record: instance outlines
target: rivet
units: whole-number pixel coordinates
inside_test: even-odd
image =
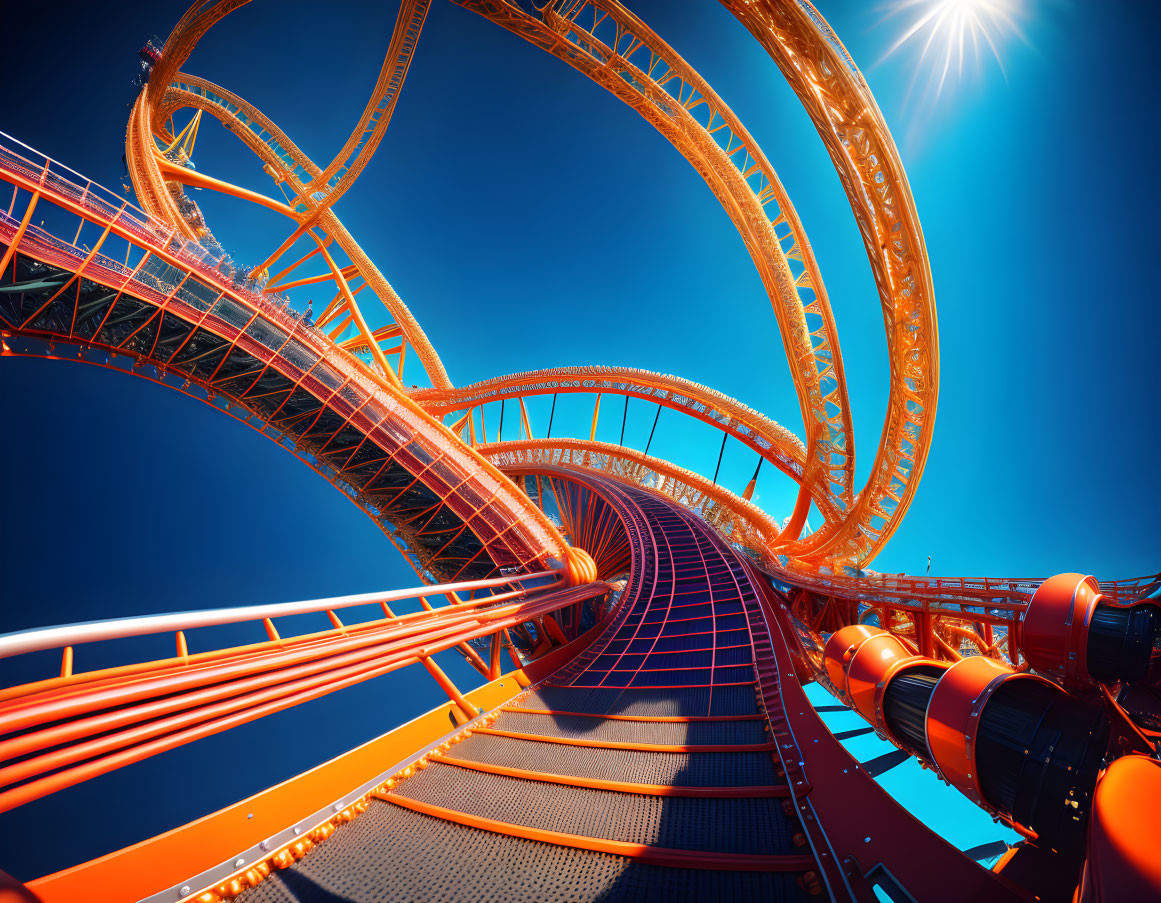
[[[294,834],[297,835],[301,834],[302,829],[301,828],[301,827],[296,826],[294,829]]]
[[[236,868],[245,865],[245,860],[241,857],[235,860],[234,865]]]
[[[191,887],[188,885],[186,885],[181,887],[179,892],[182,897],[187,896],[191,891]]]

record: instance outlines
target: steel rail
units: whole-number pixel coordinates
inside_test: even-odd
[[[456,466],[460,485],[449,495],[454,508],[462,497],[466,505],[458,515],[468,523],[478,511],[475,502],[468,502],[465,493],[508,507],[513,519],[502,532],[485,520],[475,520],[489,538],[480,537],[485,548],[502,556],[513,555],[517,560],[527,557],[512,548],[540,547],[540,555],[561,556],[564,544],[549,521],[519,491],[504,492],[507,480],[488,462],[460,443],[446,444],[452,434],[407,397],[373,374],[362,362],[323,337],[300,329],[300,325],[262,298],[238,291],[201,259],[185,257],[182,242],[170,234],[160,233],[147,215],[140,221],[109,204],[98,202],[86,190],[54,174],[49,178],[48,163],[36,164],[0,147],[0,178],[31,191],[41,190],[45,199],[74,214],[104,226],[112,223],[112,231],[184,273],[196,275],[199,281],[214,286],[215,293],[229,295],[231,299],[275,322],[285,333],[302,332],[300,338],[319,359],[326,359],[351,376],[363,391],[379,395],[377,404],[396,411],[399,417],[445,452]],[[117,279],[105,279],[95,263],[86,270],[86,278],[120,291],[124,288],[125,268],[110,261],[107,265],[116,267]],[[84,252],[61,240],[53,239],[67,254],[53,264],[75,269],[85,257]],[[254,350],[263,361],[282,363],[281,357],[255,345]],[[167,284],[151,291],[167,303],[175,286]],[[408,456],[400,451],[398,459],[405,467]],[[468,485],[463,484],[464,475],[474,473]],[[19,250],[25,251],[26,236]],[[223,338],[234,339],[233,332]],[[537,555],[527,556],[530,563]],[[65,259],[70,254],[77,260]]]
[[[738,542],[751,548],[766,560],[767,566],[776,567],[775,551],[778,547],[779,527],[762,509],[699,475],[662,460],[612,444],[583,440],[547,440],[509,441],[477,446],[477,450],[492,460],[506,472],[520,472],[547,466],[563,465],[603,474],[631,486],[651,489],[669,497],[697,514],[730,542]]]
[[[203,701],[214,701],[244,690],[272,685],[288,677],[304,677],[329,668],[362,662],[401,642],[423,650],[463,631],[492,633],[492,623],[531,619],[562,605],[608,591],[605,584],[592,584],[512,603],[486,612],[461,611],[459,606],[436,610],[426,622],[400,625],[403,618],[388,618],[368,625],[371,629],[360,632],[345,628],[302,638],[223,650],[222,655],[187,664],[182,658],[147,663],[145,668],[130,666],[105,670],[98,680],[77,683],[62,679],[41,690],[42,682],[13,689],[1,707],[4,732],[22,731],[55,721],[88,716],[93,698],[99,698],[103,707],[121,707],[209,687],[209,695],[195,697]],[[125,723],[171,710],[147,708],[135,710]],[[18,737],[11,748],[26,751]],[[222,684],[233,681],[233,690],[226,690]],[[111,717],[121,719],[124,711]]]
[[[796,275],[788,261],[809,256],[809,244],[797,242],[802,233],[796,216],[767,217],[766,204],[775,198],[788,210],[792,209],[768,163],[732,113],[692,69],[639,20],[613,2],[574,4],[567,17],[557,14],[550,3],[532,13],[507,0],[455,0],[462,5],[561,59],[626,103],[654,127],[692,164],[732,220],[753,260],[775,313],[806,429],[811,462],[807,481],[832,494],[836,506],[845,510],[852,501],[853,443],[837,336],[815,265]],[[617,23],[614,44],[627,43],[624,51],[608,45],[574,19],[585,6]],[[724,126],[734,123],[740,141],[723,148],[709,128],[690,111],[710,102]],[[790,521],[791,534],[798,533],[805,521],[810,499],[804,491]],[[678,78],[690,86],[687,96],[675,97],[665,85]],[[760,170],[767,179],[761,190],[746,179]],[[791,218],[796,226],[780,236],[777,226],[786,226]],[[815,296],[806,304],[798,293],[805,288]],[[641,50],[648,51],[648,59],[632,62]],[[744,163],[734,160],[743,151]]]
[[[562,576],[564,570],[545,570],[522,576],[489,579],[291,602],[262,604],[179,613],[128,617],[33,629],[0,634],[0,659],[36,651],[107,640],[266,619],[298,614],[332,611],[361,605],[382,604],[429,596],[525,583],[530,580]]]
[[[472,639],[496,633],[519,622],[575,603],[607,589],[603,584],[561,590],[481,613],[477,619],[462,619],[459,626],[428,625],[426,632],[380,641],[361,655],[331,656],[308,667],[282,668],[256,679],[219,683],[198,692],[176,693],[181,675],[175,675],[155,684],[154,692],[162,694],[157,701],[108,711],[71,722],[60,722],[61,718],[117,703],[108,687],[85,687],[65,708],[40,706],[37,721],[57,721],[44,729],[0,742],[0,761],[12,762],[0,768],[0,785],[12,785],[72,765],[67,777],[58,773],[0,794],[0,810],[62,787],[100,772],[90,773],[97,763],[76,764],[95,757],[115,754],[110,762],[134,753],[115,753],[126,747],[167,743],[166,737],[211,721],[251,719],[418,662],[427,662],[432,655]],[[28,713],[11,718],[8,706],[0,710],[6,727],[29,728]]]
[[[876,555],[901,521],[917,487],[931,445],[938,397],[939,354],[934,291],[928,258],[914,201],[897,148],[868,85],[826,21],[807,0],[721,0],[723,4],[765,48],[808,113],[831,158],[858,223],[882,306],[892,376],[882,435],[869,477],[844,523],[828,524],[787,551],[790,555],[812,561],[851,560],[864,565]]]
[[[435,417],[473,411],[491,402],[553,394],[610,394],[642,399],[697,419],[738,440],[798,483],[803,484],[807,457],[802,441],[790,431],[766,416],[715,390],[679,377],[629,367],[584,366],[551,368],[543,370],[510,374],[451,389],[418,389],[409,392],[409,396]],[[816,483],[807,487],[825,520],[841,517],[830,492]]]

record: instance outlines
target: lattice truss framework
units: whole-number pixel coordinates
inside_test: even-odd
[[[269,278],[264,292],[329,282],[336,294],[318,317],[318,325],[377,391],[408,401],[445,427],[443,438],[495,480],[497,466],[570,463],[657,488],[697,510],[734,542],[768,563],[818,567],[869,563],[895,530],[914,494],[930,444],[938,391],[938,344],[931,278],[922,235],[899,155],[864,79],[825,21],[806,0],[721,0],[768,51],[805,107],[835,165],[864,240],[883,310],[891,378],[888,410],[870,478],[860,491],[854,485],[854,436],[840,348],[826,288],[801,222],[767,157],[734,113],[699,74],[641,20],[615,0],[553,0],[540,9],[502,0],[454,0],[557,57],[633,108],[684,156],[722,204],[754,261],[779,326],[806,433],[802,440],[763,415],[713,390],[673,377],[622,368],[572,368],[506,376],[457,390],[414,316],[331,209],[366,166],[388,126],[428,11],[429,0],[403,0],[379,77],[362,115],[340,152],[325,166],[313,162],[288,135],[244,98],[181,69],[202,35],[246,0],[195,3],[173,30],[131,112],[125,144],[131,179],[144,210],[188,243],[212,240],[200,211],[183,193],[186,185],[221,191],[277,211],[291,221],[289,235],[257,270]],[[749,501],[754,481],[740,497],[704,478],[640,452],[596,443],[596,419],[602,394],[643,398],[700,420],[743,443],[801,486],[794,510],[783,527]],[[172,130],[173,115],[184,108],[215,117],[259,157],[282,197],[277,200],[198,173],[174,155],[187,136]],[[523,402],[527,396],[589,391],[598,397],[589,437],[532,439]],[[517,399],[526,429],[520,442],[494,442],[476,435],[473,412],[488,401]],[[563,540],[517,488],[500,477],[493,500],[504,499],[505,516],[532,519],[541,560],[559,556]],[[419,360],[431,388],[405,391],[401,377],[409,354]],[[314,257],[326,267],[321,276],[295,277],[296,269]],[[820,529],[801,536],[811,502],[824,519]],[[301,239],[314,248],[288,265],[283,260]],[[368,306],[355,297],[367,288],[380,304]],[[515,556],[530,560],[538,555],[531,545]]]

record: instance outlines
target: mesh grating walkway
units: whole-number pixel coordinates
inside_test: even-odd
[[[320,903],[445,901],[527,903],[550,901],[653,901],[669,903],[676,900],[719,901],[729,900],[795,901],[804,899],[793,874],[684,869],[646,865],[625,857],[518,839],[422,815],[385,803],[375,802],[363,816],[339,828],[335,835],[290,869],[276,873],[241,899],[266,903]]]
[[[757,698],[754,640],[747,614],[758,597],[743,566],[704,524],[647,492],[602,485],[618,501],[630,533],[636,535],[633,582],[621,614],[579,661],[499,711],[497,718],[405,781],[300,861],[242,895],[246,903],[417,900],[642,900],[809,899],[800,875],[817,867],[790,802],[785,773]]]

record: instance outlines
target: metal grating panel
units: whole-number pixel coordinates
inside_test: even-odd
[[[704,722],[687,723],[610,720],[581,716],[525,714],[512,712],[502,714],[493,727],[498,729],[539,735],[615,742],[650,743],[670,745],[747,744],[763,743],[768,739],[762,721]]]
[[[451,809],[512,824],[568,833],[668,848],[744,854],[790,854],[798,851],[792,844],[793,824],[783,812],[780,800],[767,798],[715,799],[652,796],[563,786],[473,771],[436,763],[401,784],[394,794]]]
[[[674,869],[640,864],[622,857],[524,840],[457,825],[376,801],[366,813],[342,828],[293,867],[273,873],[266,881],[238,898],[241,903],[387,903],[425,901],[448,903],[541,903],[552,900],[615,903],[683,903],[689,901],[750,900],[803,903],[808,899],[791,874]]]
[[[785,781],[776,777],[770,753],[670,753],[573,747],[488,735],[476,734],[450,749],[449,757],[554,774],[635,783],[680,786],[734,786],[779,784]]]

